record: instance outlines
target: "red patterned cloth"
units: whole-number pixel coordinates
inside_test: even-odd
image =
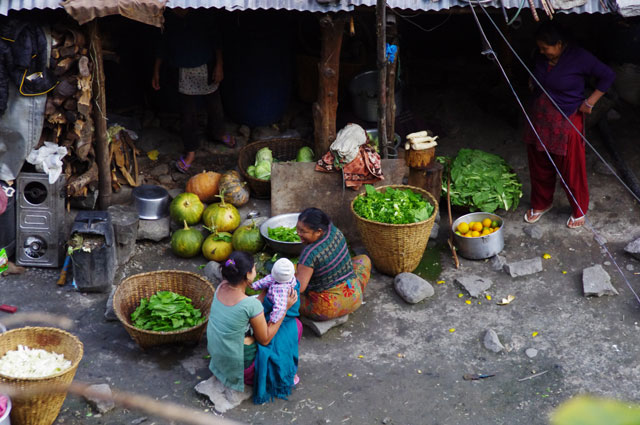
[[[364,184],[371,184],[384,179],[382,172],[380,155],[367,144],[359,147],[359,152],[356,158],[348,164],[342,164],[336,160],[332,152],[327,152],[316,164],[315,171],[330,172],[337,171],[342,169],[345,186],[357,190]]]
[[[0,215],[4,213],[6,210],[8,202],[8,198],[2,186],[0,184]]]
[[[535,100],[530,113],[531,120],[540,138],[550,153],[557,155],[566,156],[569,139],[574,135],[580,137],[571,125],[554,106],[545,94],[539,96]],[[531,127],[527,125],[525,131],[524,140],[527,144],[534,145],[537,151],[544,151]],[[577,117],[582,115],[579,111],[569,116],[572,122],[576,120]]]

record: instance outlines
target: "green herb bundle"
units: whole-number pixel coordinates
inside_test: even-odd
[[[500,156],[478,150],[468,149],[461,149],[451,164],[451,191],[450,196],[452,205],[467,207],[472,211],[482,211],[491,213],[500,208],[508,210],[517,208],[519,201],[522,196],[522,186],[517,176]],[[443,192],[447,191],[446,172],[443,176]],[[446,158],[438,157],[438,162],[446,162]]]
[[[268,228],[268,234],[269,238],[279,241],[288,242],[302,242],[298,235],[295,227],[288,227],[280,226],[275,228]]]
[[[176,331],[192,327],[204,322],[206,318],[201,314],[200,310],[193,307],[191,299],[170,291],[160,291],[148,299],[142,298],[139,306],[131,315],[131,319],[135,327],[145,330],[164,332]]]
[[[360,217],[377,222],[393,224],[406,224],[418,222],[426,220],[430,218],[434,210],[434,206],[421,195],[416,193],[409,189],[395,189],[388,187],[384,193],[378,191],[371,185],[365,185],[366,193],[357,197],[353,205],[355,211]]]

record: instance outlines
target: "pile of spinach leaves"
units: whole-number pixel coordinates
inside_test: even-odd
[[[365,185],[365,189],[366,193],[358,196],[354,202],[353,206],[355,211],[360,217],[377,222],[393,224],[406,224],[418,222],[426,220],[430,218],[434,210],[434,206],[421,195],[416,193],[409,189],[395,189],[388,187],[384,193],[378,191],[371,185]]]
[[[170,291],[160,291],[148,299],[142,298],[139,307],[130,315],[134,326],[141,329],[162,332],[176,331],[189,328],[204,322],[206,318],[201,314],[200,310],[193,307],[192,300],[186,297]]]
[[[508,210],[517,208],[519,201],[522,196],[522,185],[517,176],[506,162],[500,156],[479,150],[469,149],[461,149],[450,164],[451,180],[451,191],[450,196],[452,205],[467,207],[472,211],[493,212],[500,208]],[[444,195],[447,190],[447,168],[445,167],[442,186]],[[449,159],[445,157],[437,157],[438,161],[447,165]]]
[[[268,228],[268,234],[269,238],[279,241],[288,242],[302,242],[298,235],[295,227],[288,227],[280,226],[273,228]]]

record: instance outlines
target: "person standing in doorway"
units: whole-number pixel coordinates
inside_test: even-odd
[[[165,30],[162,37],[154,65],[152,80],[152,87],[156,90],[160,90],[160,71],[162,64],[166,62],[178,68],[178,86],[181,115],[181,130],[184,149],[184,155],[174,162],[178,171],[187,173],[195,158],[196,151],[200,148],[198,136],[198,104],[203,101],[207,114],[207,136],[232,148],[236,146],[234,138],[224,132],[223,114],[219,88],[224,77],[223,66],[222,42],[215,17],[207,11],[195,11],[190,9],[174,8],[166,15]]]

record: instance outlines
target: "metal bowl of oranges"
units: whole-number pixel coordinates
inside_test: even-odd
[[[503,233],[504,222],[502,218],[495,214],[484,212],[473,212],[460,217],[453,222],[454,242],[459,254],[465,258],[473,260],[485,259],[496,255],[501,252],[504,247],[504,231]]]

